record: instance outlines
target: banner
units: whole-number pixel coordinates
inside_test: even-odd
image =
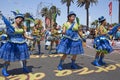
[[[112,2],[110,2],[109,5],[109,15],[112,16]]]

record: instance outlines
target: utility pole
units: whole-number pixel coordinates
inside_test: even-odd
[[[118,18],[119,22],[117,23],[120,23],[120,0],[118,0],[118,4],[119,2],[118,7],[119,5],[118,12],[119,10],[118,15],[119,20]]]

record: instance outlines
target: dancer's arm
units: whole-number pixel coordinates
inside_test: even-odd
[[[2,14],[2,19],[4,22],[7,28],[7,32],[9,33],[14,32],[14,28],[11,24],[10,21],[7,20],[6,17],[5,18]]]

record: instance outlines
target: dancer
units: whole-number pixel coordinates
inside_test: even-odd
[[[0,47],[4,45],[2,44],[5,44],[7,41],[7,35],[5,30],[4,29],[0,29]]]
[[[81,41],[80,36],[78,32],[78,26],[80,26],[76,23],[75,22],[76,14],[72,11],[68,14],[67,19],[68,17],[68,21],[63,24],[63,37],[57,47],[57,51],[58,53],[62,53],[63,55],[61,58],[61,59],[57,68],[59,69],[57,70],[63,70],[63,63],[65,59],[67,56],[68,55],[72,55],[71,64],[71,68],[73,69],[77,69],[78,68],[76,64],[75,65],[76,58],[78,54],[83,54],[84,52],[82,44],[82,39]]]
[[[58,26],[57,23],[54,23],[53,25],[53,29],[51,31],[51,35],[53,39],[52,41],[51,39],[51,45],[50,49],[51,47],[50,51],[51,51],[54,44],[54,41],[55,43],[56,48],[59,43],[60,37],[61,32],[60,34],[58,31],[59,30],[57,26]],[[57,53],[57,52],[58,51],[54,52]]]
[[[100,16],[102,17],[98,18],[98,20],[100,24],[99,28],[98,26],[98,31],[97,36],[94,40],[94,41],[93,45],[96,50],[95,60],[91,63],[96,66],[101,66],[107,64],[105,63],[107,62],[103,61],[105,54],[107,54],[113,51],[113,50],[110,44],[108,39],[109,37],[109,35],[113,35],[117,30],[117,29],[120,25],[120,24],[119,24],[114,27],[113,28],[113,29],[108,32],[105,27],[107,22],[106,23],[106,18],[105,20],[104,16]]]
[[[9,67],[10,62],[21,61],[22,61],[23,68],[23,72],[26,73],[30,72],[29,71],[27,67],[27,61],[25,60],[29,59],[28,47],[26,43],[26,39],[24,38],[27,38],[33,40],[34,38],[26,36],[25,31],[26,31],[22,23],[24,20],[24,15],[19,13],[20,14],[16,14],[15,19],[15,20],[14,24],[12,24],[5,18],[7,17],[4,17],[1,13],[2,19],[6,25],[7,29],[7,31],[6,31],[8,36],[8,40],[0,49],[0,58],[4,60],[5,61],[4,65],[2,69],[2,74],[3,76],[7,76],[11,75],[7,72],[8,65]]]
[[[51,39],[51,28],[49,27],[46,28],[45,37],[45,50],[49,50],[48,54],[50,51]]]
[[[35,20],[35,26],[33,28],[32,32],[32,36],[36,38],[36,40],[34,40],[32,47],[33,50],[35,47],[36,42],[37,43],[38,49],[38,53],[41,54],[41,47],[40,43],[44,35],[44,29],[42,25],[42,21],[40,20]]]

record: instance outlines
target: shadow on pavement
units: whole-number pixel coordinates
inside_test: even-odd
[[[71,63],[66,63],[68,64],[63,64],[63,69],[71,69]],[[76,69],[82,69],[83,67],[78,65],[78,64],[75,65],[79,68]]]
[[[7,72],[11,75],[15,75],[24,74],[23,69],[21,68],[18,68],[10,70]],[[32,73],[32,70],[33,66],[27,66],[30,73],[31,71]]]

